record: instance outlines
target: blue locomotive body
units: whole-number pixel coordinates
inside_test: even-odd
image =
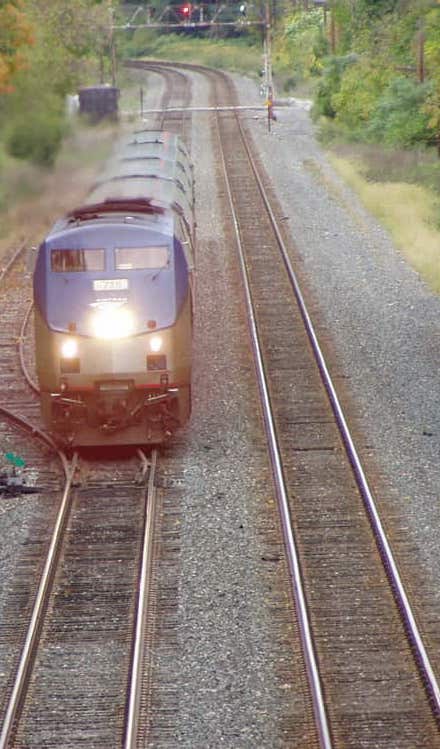
[[[85,203],[57,222],[39,248],[34,275],[36,361],[43,417],[49,429],[70,445],[160,444],[189,418],[190,405],[194,246],[194,229],[192,172],[186,152],[176,135],[146,131],[125,141]]]

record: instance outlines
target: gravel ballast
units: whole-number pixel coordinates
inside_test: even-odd
[[[159,634],[152,667],[169,685],[171,697],[163,689],[153,701],[149,747],[196,749],[279,749],[311,747],[311,717],[303,697],[304,677],[296,654],[290,650],[285,619],[277,620],[276,608],[287,589],[283,570],[268,556],[264,509],[274,513],[273,494],[260,415],[234,247],[227,238],[219,208],[219,187],[214,181],[211,133],[207,113],[194,113],[192,151],[195,166],[198,231],[197,289],[192,420],[176,441],[176,453],[182,467],[181,517],[177,607],[177,657],[170,657],[169,643]],[[417,613],[433,657],[439,650],[440,590],[437,582],[440,554],[438,541],[439,451],[438,345],[440,341],[440,301],[403,259],[388,236],[336,174],[316,141],[306,102],[292,102],[290,107],[276,107],[277,119],[269,134],[265,112],[244,114],[299,251],[294,263],[306,286],[317,331],[331,341],[330,362],[347,414],[355,426],[356,440],[409,592],[417,604]],[[31,540],[35,511],[16,500],[2,498],[0,525],[3,541],[0,589],[9,583],[20,548]],[[234,77],[242,104],[261,104],[257,82]],[[193,74],[193,105],[208,105],[208,84],[202,76]],[[156,106],[163,88],[159,75],[148,75],[148,106]],[[0,595],[0,610],[7,601]]]
[[[396,523],[403,526],[407,535],[406,542],[412,546],[416,565],[440,596],[434,577],[440,561],[438,538],[440,481],[439,455],[440,441],[440,416],[438,362],[440,335],[440,301],[395,248],[387,232],[364,210],[357,197],[334,172],[314,137],[314,129],[303,101],[289,107],[276,109],[277,120],[269,135],[265,117],[253,118],[248,121],[265,167],[272,179],[299,252],[299,271],[314,299],[318,330],[331,331],[336,374],[347,379],[354,417],[360,425],[365,442],[357,446],[366,458],[373,457],[383,482],[370,481],[386,494],[386,500],[377,497],[387,517],[395,516]],[[253,83],[240,81],[236,82],[243,100],[255,100],[257,90]]]
[[[192,154],[195,166],[197,220],[198,224],[197,291],[194,338],[193,412],[190,424],[179,437],[177,450],[185,479],[180,509],[182,521],[179,583],[177,653],[174,663],[170,661],[167,641],[159,639],[155,671],[173,687],[177,702],[172,718],[159,700],[154,700],[153,730],[147,746],[200,748],[211,747],[288,747],[294,735],[296,744],[309,746],[308,735],[311,730],[300,658],[295,659],[291,643],[285,642],[290,622],[286,623],[288,587],[274,578],[284,578],[279,565],[270,557],[262,510],[266,506],[277,519],[265,443],[257,403],[258,398],[234,244],[226,238],[219,197],[220,186],[215,180],[209,115],[193,115]],[[209,86],[203,76],[193,75],[193,104],[208,104]],[[282,597],[283,615],[273,614]],[[297,677],[297,689],[292,689],[292,673]]]
[[[427,644],[435,645],[435,621],[439,619],[437,586],[435,576],[439,561],[437,534],[439,471],[437,457],[439,448],[436,343],[440,320],[440,303],[394,247],[389,236],[363,208],[355,194],[338,178],[316,141],[305,102],[296,102],[290,107],[276,109],[277,119],[269,134],[265,113],[245,116],[290,227],[298,252],[296,264],[307,289],[317,330],[331,339],[331,368],[341,386],[341,396],[348,416],[353,422],[360,452],[410,594],[414,593],[420,622],[428,631]],[[183,508],[180,631],[182,655],[174,678],[182,687],[176,724],[179,747],[265,747],[292,746],[282,738],[286,712],[295,715],[295,694],[289,692],[280,704],[281,689],[271,664],[280,654],[270,635],[270,614],[265,610],[258,535],[253,522],[261,496],[256,493],[252,458],[258,421],[252,406],[252,367],[236,368],[237,353],[247,341],[239,286],[232,281],[230,248],[223,245],[224,229],[219,222],[212,179],[205,169],[209,154],[206,119],[193,115],[193,153],[196,169],[199,234],[198,286],[194,383],[195,409],[187,433],[187,492]],[[235,78],[242,105],[261,102],[255,82]],[[206,100],[205,85],[194,75],[194,102],[201,106]],[[244,540],[237,508],[250,520]],[[244,548],[249,566],[244,571]]]

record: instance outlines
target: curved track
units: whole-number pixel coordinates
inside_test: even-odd
[[[313,518],[313,534],[327,539],[320,547],[320,555],[324,546],[333,566],[334,575],[332,608],[338,601],[348,614],[343,637],[359,644],[359,650],[352,652],[343,670],[357,670],[356,661],[365,660],[363,637],[358,629],[359,619],[352,629],[350,611],[357,608],[360,593],[366,606],[369,590],[361,585],[368,575],[380,574],[380,567],[369,549],[365,528],[359,527],[350,519],[350,514],[357,511],[362,498],[408,639],[405,649],[403,635],[390,639],[382,655],[386,665],[381,675],[388,689],[390,678],[396,691],[401,680],[401,669],[407,669],[407,678],[412,682],[408,650],[412,648],[423,681],[428,690],[431,702],[425,701],[425,713],[432,709],[436,720],[440,714],[440,690],[413,612],[407,596],[382,523],[333,384],[294,270],[287,245],[268,196],[244,132],[237,118],[219,118],[218,125],[225,172],[245,285],[256,366],[264,404],[264,414],[285,537],[285,543],[292,574],[297,612],[310,681],[321,747],[329,747],[340,740],[349,727],[341,724],[340,702],[348,697],[337,688],[341,675],[335,644],[326,654],[318,644],[327,611],[320,623],[312,608],[308,570],[317,565],[316,550],[308,557],[305,547],[306,534],[298,522],[298,511],[305,502],[308,516]],[[363,565],[352,583],[353,556],[340,552],[340,534],[329,544],[329,517],[319,521],[315,509],[310,516],[310,502],[323,512],[331,493],[336,497],[343,492],[347,503],[346,522],[351,526],[349,546],[364,556]],[[385,587],[379,598],[376,590],[371,600],[371,629],[382,623],[374,650],[378,650],[383,634],[396,619]],[[298,333],[298,312],[311,346],[319,377],[309,372],[308,347],[301,343],[301,351],[293,339]],[[311,478],[319,475],[323,486],[311,490],[295,477],[300,464],[305,467],[314,463]],[[351,466],[356,485],[351,485],[350,475],[341,476],[341,447],[336,438],[333,422],[337,427],[349,463],[343,473]],[[327,563],[321,564],[320,595],[324,598],[329,581]],[[407,740],[412,741],[425,730],[427,717],[408,731]],[[228,81],[217,75],[216,84],[223,102],[230,91]],[[282,331],[277,352],[274,339],[278,330],[289,325],[290,317],[290,346]],[[298,460],[292,465],[292,453],[312,453],[312,460]],[[326,390],[333,414],[331,419],[322,397],[322,383]],[[309,377],[302,388],[297,387],[298,375],[303,378],[306,360]],[[323,678],[331,659],[337,679]],[[255,197],[249,206],[243,196],[243,184],[247,195],[260,196],[258,206]],[[289,395],[294,390],[294,400],[303,399],[309,403],[291,406]],[[276,296],[282,304],[269,303],[275,278]],[[381,677],[376,663],[371,670],[371,681]],[[399,704],[408,699],[406,679]],[[414,702],[420,704],[424,697],[414,689]],[[263,238],[259,252],[255,252],[255,237]],[[322,682],[325,686],[328,704],[325,709]],[[399,717],[406,718],[410,699]],[[290,294],[285,286],[282,276],[287,276]],[[323,503],[316,493],[328,495]],[[396,663],[390,667],[394,651]],[[298,548],[302,556],[302,566],[299,562]],[[317,580],[315,575],[314,585],[316,597]],[[268,280],[268,268],[273,278]],[[362,709],[368,709],[367,699]],[[339,464],[336,472],[335,455]]]
[[[252,343],[287,553],[317,728],[317,744],[322,747],[340,746],[385,745],[389,736],[399,736],[399,747],[435,746],[438,739],[439,687],[383,526],[318,341],[293,266],[295,250],[277,218],[279,210],[237,115],[217,115],[216,131],[229,205],[225,207],[225,219],[238,246]],[[181,66],[210,76],[214,86],[213,106],[237,104],[234,92],[226,76],[199,67]],[[372,530],[377,546],[372,545]]]
[[[388,591],[374,592],[370,608],[362,581],[365,575],[380,575],[380,567],[369,549],[366,529],[353,523],[352,517],[362,498],[408,639],[407,646],[403,645],[403,634],[389,638],[383,652],[383,677],[388,687],[390,679],[397,690],[404,669],[412,682],[409,656],[411,647],[431,701],[425,700],[425,718],[408,729],[408,738],[422,735],[432,706],[435,720],[440,714],[440,694],[439,687],[384,529],[319,343],[283,235],[251,150],[238,118],[218,117],[219,140],[222,147],[225,176],[238,246],[249,315],[251,336],[284,532],[286,550],[291,570],[297,612],[312,693],[320,746],[328,748],[349,732],[338,705],[347,698],[337,686],[344,672],[362,658],[367,669],[363,639],[356,617],[347,616],[342,638],[359,643],[359,650],[350,654],[349,662],[342,664],[336,652],[338,629],[325,623],[333,615],[313,607],[309,578],[310,562],[313,558],[314,598],[317,592],[316,551],[306,551],[305,540],[307,536],[299,521],[302,506],[306,505],[309,521],[313,517],[313,535],[322,536],[319,543],[320,555],[324,547],[333,566],[333,581],[328,578],[328,563],[321,564],[319,584],[321,602],[328,596],[328,585],[332,583],[334,602],[338,597],[347,612],[357,608],[361,586],[364,605],[372,612],[369,626],[373,630],[383,621],[373,650],[381,649],[379,644],[394,618]],[[347,501],[346,523],[350,525],[349,554],[342,553],[340,534],[330,544],[328,517],[318,521],[331,494]],[[301,349],[295,340],[300,332],[298,325],[302,326],[310,343],[319,377],[309,369],[309,350],[301,330]],[[221,76],[216,76],[217,97],[224,101],[230,92],[229,82]],[[321,486],[311,488],[296,476],[299,466],[310,472],[310,481],[319,476]],[[326,654],[319,644],[323,624],[326,630],[326,639],[332,634],[334,641]],[[353,549],[364,557],[359,577],[351,578],[355,568]],[[292,466],[292,458],[295,453],[311,454],[312,459],[297,459]],[[322,397],[322,384],[326,390],[332,410],[332,415]],[[341,472],[341,441],[345,447],[346,465]],[[414,702],[423,706],[423,695],[414,690]],[[373,684],[380,673],[374,663],[370,677]],[[308,379],[298,388],[298,375],[302,380],[306,369]],[[401,705],[408,697],[405,685],[401,698]],[[334,669],[333,680],[322,675]],[[355,727],[354,709],[350,719],[352,731]],[[301,405],[290,403],[293,392],[295,401],[304,400]],[[407,715],[410,698],[400,717]],[[343,529],[342,517],[336,525]],[[362,631],[367,623],[363,616]],[[355,485],[350,479],[350,466]]]
[[[45,537],[40,543],[36,527],[31,529],[32,541],[38,552],[35,578],[26,578],[27,606],[15,628],[14,648],[16,663],[11,665],[8,688],[3,696],[2,724],[0,747],[29,746],[77,746],[84,739],[92,746],[138,746],[138,737],[145,729],[140,705],[149,699],[149,655],[146,643],[152,629],[155,609],[155,582],[151,571],[157,556],[158,541],[153,542],[156,526],[157,503],[155,487],[157,455],[154,451],[150,460],[141,452],[134,462],[132,455],[91,458],[74,455],[71,465],[63,453],[58,453],[64,465],[66,481],[58,509],[54,503],[46,517]],[[23,300],[30,296],[30,273],[23,273],[22,247],[11,259],[0,278],[7,290],[4,329],[12,332],[2,345],[12,353],[5,363],[3,380],[14,396],[5,395],[6,404],[0,408],[7,421],[26,430],[31,445],[33,437],[38,436],[55,452],[57,448],[49,436],[39,428],[38,386],[34,377],[32,332],[26,337],[32,314],[32,301],[28,302],[23,319]],[[188,78],[167,75],[164,97],[189,96]],[[186,117],[159,124],[184,134]],[[10,409],[16,404],[20,414]],[[20,583],[13,578],[11,588]]]
[[[189,151],[191,150],[191,114],[186,109],[191,105],[191,79],[174,68],[172,69],[159,64],[150,63],[148,66],[148,72],[158,74],[163,80],[165,85],[160,104],[161,113],[156,116],[156,128],[180,134],[187,146]],[[135,61],[130,61],[127,65],[132,68],[140,70],[145,69],[145,64]],[[167,111],[171,102],[174,108],[181,108],[181,111],[175,111],[171,112]]]
[[[401,749],[438,746],[438,686],[408,602],[343,415],[298,282],[292,269],[296,250],[281,225],[278,206],[239,119],[229,112],[212,120],[213,138],[218,145],[218,166],[223,171],[224,213],[228,239],[237,245],[252,348],[259,387],[287,559],[292,575],[292,590],[317,729],[306,745],[325,747],[397,746]],[[163,514],[164,496],[156,509],[154,485],[155,456],[150,463],[141,455],[140,471],[138,458],[113,462],[84,460],[74,488],[70,471],[61,509],[53,525],[61,533],[48,544],[47,531],[38,542],[38,566],[51,569],[41,580],[40,612],[29,616],[36,624],[23,639],[31,646],[42,634],[42,647],[37,656],[24,654],[15,670],[21,682],[15,687],[10,679],[8,703],[3,712],[4,726],[0,746],[122,746],[133,749],[149,740],[148,708],[155,685],[150,666],[150,641],[158,624],[151,625],[149,603],[157,597],[150,571],[159,543],[150,540],[157,516]],[[10,355],[1,373],[6,399],[37,422],[35,397],[28,388],[15,388],[17,360],[25,361],[30,355],[12,353],[24,336],[28,318],[17,328],[20,313],[13,308],[17,278],[9,276],[8,317],[3,327],[9,334],[0,343]],[[226,76],[185,65],[212,78],[213,104],[234,105],[235,95]],[[166,78],[165,97],[175,97],[171,67],[154,64],[148,67]],[[182,132],[190,124],[187,116],[165,126]],[[177,74],[182,101],[188,101],[188,84]],[[32,597],[32,583],[26,578],[26,612]],[[177,472],[173,456],[168,455],[170,473]],[[173,536],[178,509],[170,492],[174,515]],[[43,551],[48,545],[50,562],[43,564]],[[174,541],[168,553],[175,563]]]

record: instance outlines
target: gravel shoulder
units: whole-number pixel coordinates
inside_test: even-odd
[[[293,740],[286,728],[302,722],[308,709],[301,703],[301,689],[279,679],[280,648],[273,638],[274,615],[266,599],[271,588],[262,569],[264,543],[257,519],[262,504],[272,501],[269,474],[262,471],[259,456],[264,451],[248,339],[232,246],[218,210],[207,115],[193,115],[193,158],[195,162],[199,234],[194,379],[194,409],[191,423],[182,436],[179,450],[185,467],[185,491],[182,503],[181,566],[179,589],[179,660],[171,677],[180,696],[173,739],[165,746],[200,747],[281,747],[310,745],[304,737]],[[306,287],[317,331],[331,340],[328,352],[346,412],[354,425],[357,442],[409,591],[415,595],[420,621],[435,656],[439,601],[435,574],[440,557],[437,546],[438,450],[435,343],[440,329],[440,303],[402,258],[387,235],[335,173],[315,139],[307,109],[300,103],[277,110],[277,121],[269,134],[265,112],[244,114],[289,225],[297,250],[295,264]],[[255,83],[235,76],[242,105],[261,103]],[[203,81],[194,74],[192,100],[200,106],[206,103],[207,91]]]

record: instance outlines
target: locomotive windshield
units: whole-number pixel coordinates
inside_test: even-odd
[[[168,267],[169,259],[168,247],[165,245],[163,246],[129,247],[121,248],[115,248],[115,270],[134,270],[157,269]]]
[[[54,272],[72,272],[95,271],[103,271],[105,268],[105,258],[104,249],[51,249],[51,270]]]

